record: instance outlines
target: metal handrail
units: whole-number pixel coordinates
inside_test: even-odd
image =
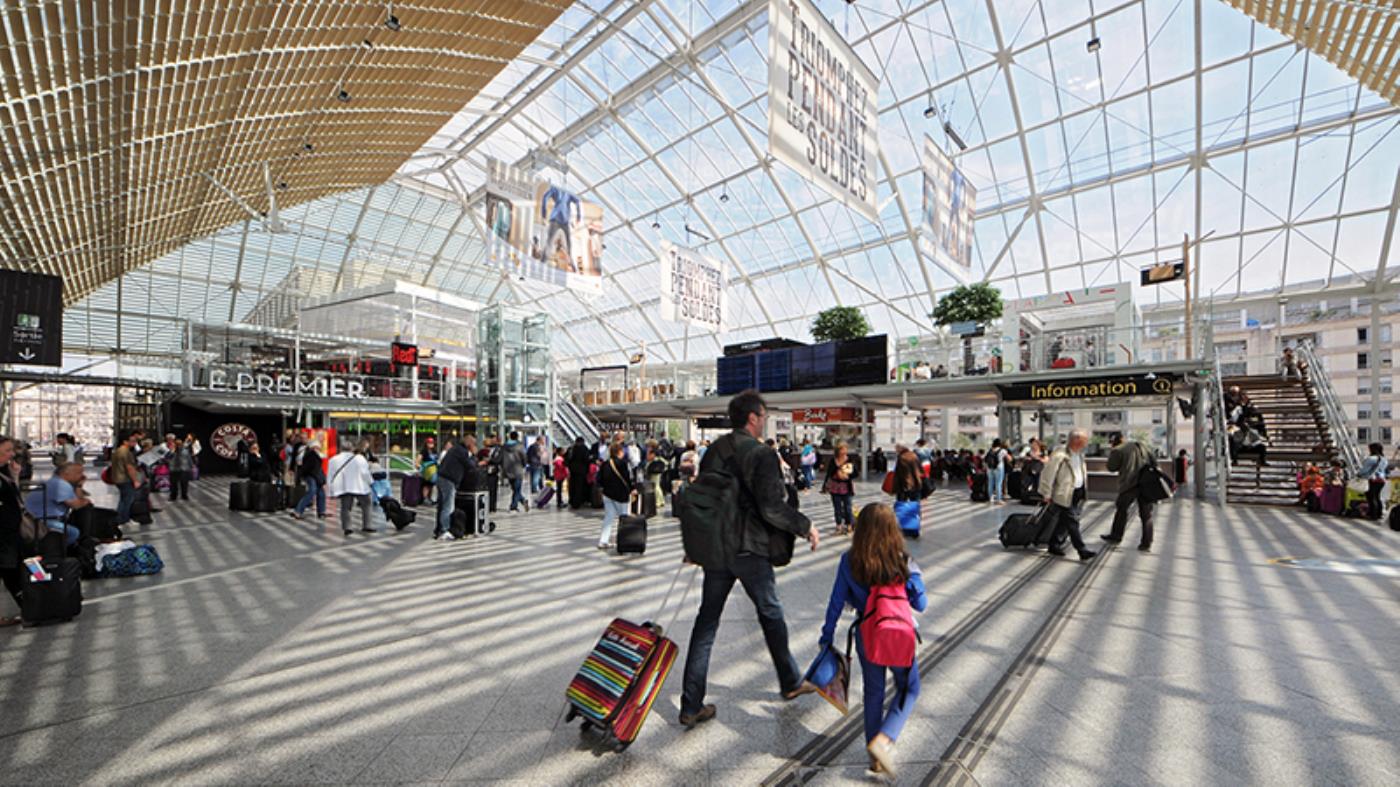
[[[1221,506],[1227,505],[1227,501],[1230,466],[1227,431],[1226,426],[1229,416],[1225,408],[1223,395],[1224,387],[1218,353],[1212,353],[1213,373],[1212,385],[1215,399],[1213,403],[1216,415],[1213,423],[1217,473],[1218,499]]]
[[[1353,438],[1347,422],[1347,416],[1325,370],[1313,349],[1311,342],[1302,341],[1294,349],[1299,360],[1305,364],[1304,380],[1310,383],[1321,407],[1324,419],[1349,474],[1355,476],[1360,473],[1363,458],[1359,447]]]

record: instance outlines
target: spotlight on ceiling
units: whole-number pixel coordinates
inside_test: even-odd
[[[314,150],[314,146],[309,142],[305,142],[302,147],[304,151],[308,152],[312,152]]]
[[[719,201],[722,203],[727,203],[729,200],[729,196],[726,191],[722,191],[719,197]]]
[[[935,117],[936,113],[936,108],[932,105],[927,106],[923,112],[923,116],[927,119],[931,119]]]
[[[347,90],[343,89],[338,90],[337,98],[342,102],[350,102],[351,97]]]
[[[280,190],[287,190],[288,186],[287,182],[283,181],[279,181],[276,187]]]
[[[956,144],[960,151],[964,151],[968,148],[966,144],[956,132],[949,122],[944,122],[943,129],[950,139]]]
[[[1094,53],[1099,51],[1101,47],[1101,41],[1099,37],[1094,37],[1089,40],[1086,45],[1086,48],[1089,53]]]
[[[396,15],[389,13],[384,22],[384,26],[392,31],[398,31],[402,28],[400,22]]]

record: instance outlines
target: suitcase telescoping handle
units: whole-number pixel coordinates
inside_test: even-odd
[[[656,613],[647,624],[658,636],[664,636],[665,631],[670,629],[675,623],[695,582],[691,580],[687,582],[682,595],[666,626],[662,627],[657,623],[664,612],[676,587],[687,567],[694,565],[683,561],[673,578],[673,580]]]

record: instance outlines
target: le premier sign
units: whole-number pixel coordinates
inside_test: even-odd
[[[1162,397],[1172,395],[1176,375],[1163,374],[1150,376],[1137,375],[1071,380],[1059,380],[998,386],[1003,401],[1039,401],[1150,396]]]
[[[62,342],[62,281],[59,277],[15,271],[0,271],[0,363],[60,366]]]
[[[365,399],[364,381],[339,377],[317,376],[304,373],[297,375],[290,373],[267,374],[248,371],[231,372],[219,369],[209,371],[207,391],[247,393],[280,396],[298,396],[339,399]]]

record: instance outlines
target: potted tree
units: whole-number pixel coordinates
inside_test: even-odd
[[[869,334],[871,329],[869,324],[859,309],[854,307],[836,306],[820,312],[815,318],[810,330],[815,342],[823,342],[861,338]]]
[[[981,282],[956,288],[938,301],[931,315],[937,325],[943,327],[962,322],[974,322],[980,325],[1002,317],[1003,305],[1000,291],[986,282]],[[971,337],[963,337],[964,373],[975,367]]]

